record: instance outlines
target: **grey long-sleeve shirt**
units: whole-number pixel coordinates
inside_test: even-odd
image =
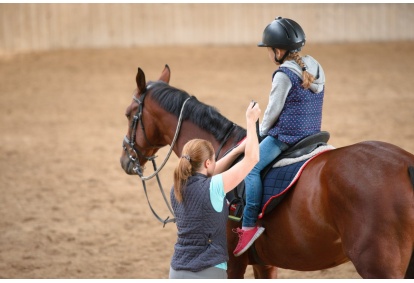
[[[260,126],[260,136],[266,136],[268,132],[276,122],[280,115],[285,103],[286,98],[292,85],[292,84],[288,76],[282,72],[277,72],[273,79],[271,91],[269,97],[269,101],[264,114],[262,122]],[[315,81],[311,85],[309,89],[315,93],[318,93],[322,91],[325,84],[325,75],[322,67],[313,57],[306,55],[301,58],[307,67],[307,71],[315,77]],[[300,66],[293,60],[290,60],[283,63],[280,67],[286,67],[290,69],[302,79],[302,71]]]

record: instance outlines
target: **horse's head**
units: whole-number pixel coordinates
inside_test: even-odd
[[[166,65],[158,81],[147,83],[143,72],[139,67],[136,79],[137,87],[133,95],[133,100],[125,112],[129,127],[123,143],[124,150],[120,159],[122,167],[127,174],[138,174],[143,180],[148,178],[143,176],[143,166],[148,161],[152,161],[155,169],[155,153],[162,147],[170,144],[170,150],[161,167],[154,172],[158,172],[166,162],[171,151],[178,155],[187,141],[194,138],[202,138],[211,141],[217,152],[217,158],[233,145],[241,140],[246,134],[246,130],[238,126],[223,116],[213,107],[198,101],[195,96],[190,96],[187,92],[169,85],[170,75],[170,68]]]
[[[147,84],[143,70],[138,68],[136,79],[137,88],[134,90],[132,103],[127,108],[125,114],[128,121],[128,131],[123,142],[123,151],[120,160],[121,166],[127,174],[137,174],[142,175],[143,171],[143,167],[146,162],[154,158],[154,154],[162,147],[166,145],[161,136],[157,131],[157,127],[153,126],[152,124],[155,120],[144,106],[146,96],[150,95],[151,89],[151,83]],[[169,83],[170,77],[170,70],[167,64],[158,80]]]

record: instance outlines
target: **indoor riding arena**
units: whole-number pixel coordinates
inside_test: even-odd
[[[263,114],[268,101],[272,73],[277,67],[269,61],[267,50],[258,47],[264,28],[277,16],[294,19],[303,27],[307,40],[301,54],[309,54],[320,62],[326,74],[326,82],[322,129],[331,133],[329,144],[337,148],[368,140],[378,140],[394,144],[414,154],[414,4],[252,4],[248,3],[208,4],[56,4],[0,4],[0,278],[140,278],[144,279],[167,278],[177,234],[176,224],[168,223],[164,228],[151,211],[140,178],[135,175],[126,175],[120,164],[123,139],[129,128],[124,110],[131,104],[138,66],[145,72],[147,80],[158,80],[166,63],[171,69],[170,84],[184,90],[206,104],[212,105],[233,122],[244,127],[246,107],[252,99],[259,103]],[[348,262],[330,269],[313,271],[278,270],[278,278],[361,278],[352,263]],[[148,199],[152,207],[161,218],[172,217],[165,203],[156,180],[152,179],[147,184]],[[168,200],[173,180],[173,170],[178,159],[173,153],[160,173],[161,184]],[[169,149],[168,145],[157,153],[156,161],[159,166],[165,160]],[[252,267],[248,266],[245,278],[254,278]],[[152,165],[148,163],[144,175],[152,174]]]

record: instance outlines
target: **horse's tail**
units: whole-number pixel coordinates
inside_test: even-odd
[[[413,250],[411,258],[406,272],[405,277],[407,279],[414,279],[414,250]],[[408,167],[408,171],[411,181],[414,190],[414,166],[410,166]]]
[[[409,174],[411,181],[411,182],[413,186],[413,190],[414,188],[414,166],[409,166],[408,169]]]

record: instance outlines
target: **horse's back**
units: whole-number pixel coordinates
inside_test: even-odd
[[[395,145],[379,141],[365,141],[337,149],[331,152],[337,162],[354,164],[356,162],[363,162],[363,166],[366,162],[370,162],[371,165],[375,167],[381,166],[381,168],[387,167],[391,169],[399,170],[401,165],[407,167],[409,165],[414,166],[414,155]]]

